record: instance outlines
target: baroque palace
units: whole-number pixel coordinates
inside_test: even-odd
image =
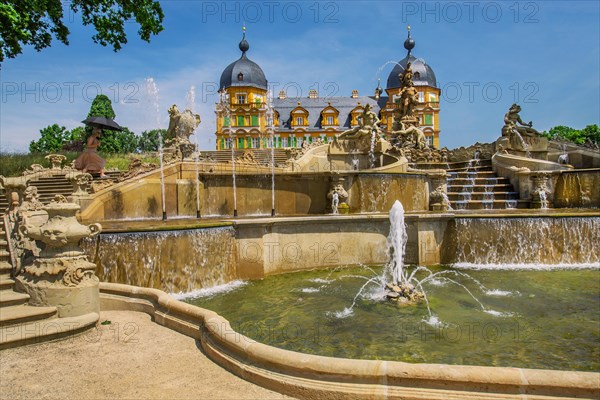
[[[272,100],[273,114],[273,145],[277,148],[301,147],[304,142],[312,142],[320,139],[326,143],[332,140],[334,136],[360,124],[358,119],[366,105],[370,104],[373,111],[379,115],[383,132],[388,136],[393,127],[393,114],[399,105],[401,86],[401,77],[408,63],[411,63],[414,85],[418,92],[419,102],[414,114],[418,115],[421,128],[430,146],[439,148],[439,102],[441,91],[438,87],[434,71],[423,59],[414,57],[411,53],[415,45],[408,26],[408,36],[404,43],[407,55],[395,65],[388,77],[385,93],[378,83],[373,96],[359,96],[358,91],[354,89],[348,97],[319,97],[316,90],[310,90],[307,97],[287,97],[283,90]],[[262,68],[246,56],[250,46],[246,39],[244,34],[239,46],[242,53],[240,58],[226,67],[220,78],[220,92],[227,105],[217,104],[216,113],[216,146],[217,150],[230,149],[232,145],[236,149],[271,148],[270,131],[267,135],[269,113],[267,105],[268,83]]]

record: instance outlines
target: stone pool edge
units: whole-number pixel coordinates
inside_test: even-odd
[[[310,355],[277,348],[257,342],[233,330],[227,320],[216,313],[175,299],[161,290],[120,284],[100,282],[100,301],[102,310],[122,310],[142,312],[150,315],[154,322],[200,341],[203,350],[215,362],[235,374],[255,384],[292,396],[305,399],[352,399],[356,398],[389,399],[533,399],[600,398],[600,373],[588,372],[546,370],[504,367],[491,367],[433,364],[414,364],[394,361],[356,360]]]

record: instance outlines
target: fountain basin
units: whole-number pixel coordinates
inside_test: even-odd
[[[511,399],[525,396],[529,399],[546,399],[571,397],[586,398],[597,398],[600,394],[600,381],[598,373],[491,367],[457,366],[438,364],[413,364],[400,362],[341,359],[303,354],[280,349],[259,343],[232,329],[229,321],[214,312],[179,301],[159,290],[117,284],[101,283],[101,305],[103,309],[140,311],[150,314],[156,322],[200,341],[203,349],[210,358],[233,373],[262,386],[301,398],[337,399],[344,398],[407,399]]]

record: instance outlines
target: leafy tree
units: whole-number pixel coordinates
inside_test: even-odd
[[[166,129],[153,129],[155,130],[146,131],[142,132],[141,136],[139,139],[138,150],[141,152],[148,152],[157,151],[159,146],[159,141],[162,140],[163,144],[166,134]]]
[[[581,130],[579,130],[566,126],[557,126],[550,129],[549,132],[543,132],[542,135],[550,139],[560,139],[567,140],[580,145],[590,142],[600,146],[600,128],[595,124],[593,125],[589,125]]]
[[[30,153],[48,153],[57,152],[61,150],[64,142],[71,137],[71,133],[63,126],[59,126],[58,124],[54,124],[40,130],[41,138],[37,141],[32,141],[29,146]]]
[[[0,63],[6,58],[13,58],[22,52],[22,45],[32,45],[38,52],[50,46],[54,37],[65,45],[69,45],[68,36],[71,31],[63,24],[64,16],[63,1],[59,0],[33,1],[17,0],[4,0],[0,5]],[[124,27],[125,22],[133,18],[140,26],[138,33],[141,39],[149,42],[151,34],[156,35],[163,30],[162,22],[164,17],[162,9],[158,1],[148,0],[71,0],[69,9],[74,13],[81,11],[83,24],[94,26],[96,33],[92,38],[94,42],[104,46],[111,46],[115,52],[121,49],[123,44],[128,43]]]
[[[113,131],[107,129],[103,130],[99,151],[106,153],[131,153],[137,151],[138,139],[134,133],[125,128],[123,131]],[[99,116],[114,119],[116,115],[112,107],[112,103],[106,95],[101,94],[95,97],[91,105],[88,117]],[[85,130],[84,143],[94,129],[90,126],[86,126]]]
[[[80,126],[73,129],[69,132],[69,137],[66,142],[63,143],[62,148],[63,151],[75,152],[79,152],[83,150],[85,146],[84,145],[84,139],[86,136],[86,132],[84,127]]]
[[[137,151],[138,145],[138,137],[127,128],[125,128],[121,131],[103,130],[101,138],[101,143],[99,149],[102,153],[133,153]]]
[[[600,145],[600,128],[598,125],[594,124],[593,125],[589,125],[585,127],[582,131],[583,135],[586,139],[586,141],[588,140],[597,145]]]

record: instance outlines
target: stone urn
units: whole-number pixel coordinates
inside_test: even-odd
[[[40,226],[35,226],[27,223],[21,227],[21,233],[34,240],[42,250],[39,257],[34,260],[32,264],[25,266],[21,275],[17,277],[16,289],[30,295],[29,305],[36,306],[55,306],[58,310],[59,317],[72,317],[99,311],[99,292],[98,285],[99,281],[94,272],[96,265],[88,261],[87,257],[79,245],[81,239],[94,236],[100,233],[102,227],[98,224],[93,224],[86,226],[79,223],[75,215],[80,208],[77,204],[67,202],[64,196],[57,195],[52,202],[42,208],[48,215],[48,220]]]

